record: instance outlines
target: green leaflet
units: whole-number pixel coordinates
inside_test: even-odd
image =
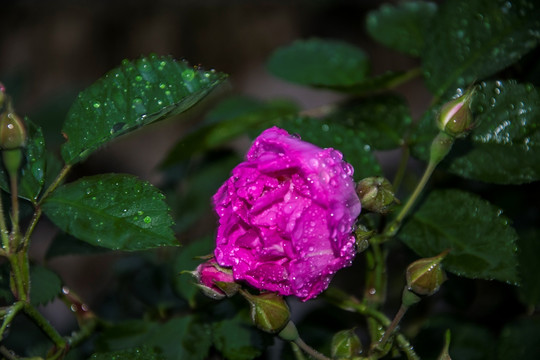
[[[503,0],[453,0],[443,2],[428,28],[425,43],[430,45],[425,47],[421,57],[427,85],[436,95],[440,96],[456,88],[468,86],[471,82],[483,79],[511,65],[537,45],[540,34],[540,7],[531,0],[516,0],[511,2]]]
[[[267,68],[272,74],[288,81],[304,85],[327,87],[352,85],[362,81],[368,73],[369,65],[366,54],[359,48],[341,41],[312,38],[308,40],[299,40],[274,52],[268,61]]]
[[[406,223],[399,234],[402,241],[422,257],[434,256],[450,248],[450,252],[443,262],[443,267],[447,270],[458,275],[471,278],[494,279],[511,283],[518,283],[516,244],[517,235],[515,231],[510,225],[508,219],[502,215],[502,211],[476,195],[458,190],[438,190],[429,194],[426,199]]]
[[[31,290],[30,298],[32,305],[37,306],[46,304],[54,299],[61,292],[62,282],[58,275],[51,270],[39,265],[31,266],[30,272]]]
[[[178,245],[171,228],[172,220],[162,194],[153,186],[130,175],[106,174],[83,178],[77,181],[60,187],[49,196],[43,203],[43,211],[60,229],[74,236],[91,244],[115,250],[141,250],[164,246],[173,246]]]
[[[143,58],[133,61],[124,60],[120,67],[112,70],[85,90],[81,92],[68,112],[62,131],[67,140],[62,149],[62,157],[66,163],[73,164],[84,159],[103,144],[123,134],[145,125],[186,111],[203,98],[227,77],[223,74],[212,71],[205,71],[194,68],[183,61],[176,61],[171,58],[153,55],[147,58]]]
[[[419,56],[425,45],[425,39],[427,27],[437,11],[437,5],[431,2],[417,1],[410,2],[403,2],[395,6],[384,4],[378,9],[369,13],[367,17],[367,29],[369,34],[380,43],[398,51],[415,56]]]

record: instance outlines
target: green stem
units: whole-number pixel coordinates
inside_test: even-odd
[[[15,253],[10,255],[9,257],[11,268],[11,276],[10,281],[13,293],[17,299],[23,301],[28,301],[30,289],[29,268],[28,253],[25,251],[19,251]]]
[[[60,351],[66,348],[66,342],[63,338],[43,315],[36,310],[30,303],[23,302],[24,306],[24,311],[41,329],[53,342]]]
[[[384,334],[377,345],[377,346],[381,347],[385,347],[384,346],[396,328],[408,309],[408,307],[402,304],[398,312],[390,324],[386,329]]]
[[[301,338],[298,338],[293,342],[306,353],[313,358],[317,360],[331,360],[331,359],[320,353],[315,350],[305,343]]]
[[[1,193],[1,189],[0,192],[0,236],[1,234],[3,248],[8,255],[10,252],[10,245],[9,232],[6,225],[2,199]]]
[[[15,243],[14,249],[18,247],[17,241],[20,240],[19,227],[19,212],[18,189],[18,177],[16,172],[14,173],[10,173],[10,181],[11,199],[12,209],[11,220],[12,224],[11,235]]]
[[[64,180],[66,176],[69,172],[71,169],[72,165],[66,164],[62,169],[56,178],[53,182],[46,190],[43,194],[38,202],[38,206],[47,198],[49,194],[55,190]]]
[[[373,319],[377,321],[381,325],[386,328],[390,327],[391,320],[382,313],[364,303],[360,302],[353,297],[341,291],[334,288],[330,288],[323,293],[323,296],[330,302],[344,310],[358,313]],[[396,343],[401,351],[405,354],[408,360],[420,360],[414,349],[406,337],[400,333],[396,333]]]
[[[295,342],[290,342],[292,350],[296,360],[305,360],[304,354],[303,353],[299,346],[294,343]]]
[[[0,340],[4,338],[3,337],[4,332],[9,325],[13,320],[17,313],[22,310],[24,306],[24,302],[20,301],[19,301],[8,307],[4,314],[2,326],[0,328]]]

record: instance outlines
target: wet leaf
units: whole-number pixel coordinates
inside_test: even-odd
[[[224,80],[226,76],[217,72],[199,70],[182,61],[176,61],[171,58],[153,55],[148,58],[143,58],[133,61],[124,60],[120,67],[112,70],[102,78],[80,93],[69,111],[62,130],[67,140],[62,149],[62,157],[66,163],[72,164],[82,160],[102,145],[111,140],[144,125],[184,112],[193,106]]]
[[[173,165],[191,158],[195,154],[215,148],[251,131],[255,130],[258,132],[262,129],[269,127],[276,122],[278,118],[298,113],[298,109],[294,104],[284,101],[278,101],[264,102],[233,99],[225,101],[218,105],[217,109],[210,113],[203,125],[180,139],[166,157],[161,166],[165,167]],[[230,104],[232,100],[235,104]]]
[[[268,70],[274,75],[294,83],[305,85],[326,87],[327,86],[345,86],[355,84],[363,80],[368,73],[369,67],[367,56],[361,49],[347,43],[339,41],[313,38],[308,40],[299,40],[287,46],[280,48],[273,53],[267,63]]]
[[[56,226],[68,233],[91,244],[115,250],[141,250],[155,248],[161,246],[173,246],[178,245],[171,228],[172,220],[162,194],[150,184],[129,175],[105,174],[90,177],[86,177],[72,183],[61,186],[48,197],[43,204],[43,211]]]
[[[49,246],[46,254],[45,259],[50,259],[61,256],[72,255],[88,255],[101,254],[109,250],[100,246],[96,246],[92,245],[87,242],[82,241],[70,235],[64,233],[60,233],[54,238],[52,242]]]
[[[25,118],[25,122],[28,139],[26,146],[23,150],[23,159],[18,190],[19,196],[32,202],[35,203],[43,187],[45,180],[45,174],[47,163],[47,157],[42,129],[27,118]],[[6,172],[2,165],[0,168],[0,187],[5,191],[10,192],[9,180]]]
[[[395,6],[387,4],[383,5],[378,9],[369,13],[367,17],[367,29],[369,34],[380,43],[398,51],[415,56],[419,56],[425,45],[425,38],[428,25],[436,13],[437,5],[431,2],[417,1],[403,2]]]
[[[512,81],[493,81],[480,84],[475,94],[472,106],[475,126],[468,138],[456,141],[448,157],[443,164],[451,172],[466,178],[501,184],[518,184],[530,182],[540,179],[540,95],[534,86],[527,84],[519,84]],[[437,133],[434,117],[435,111],[431,111],[422,120],[416,132],[414,155],[426,160],[430,142]]]
[[[257,329],[242,317],[237,315],[233,318],[224,320],[217,322],[212,325],[212,338],[215,346],[227,360],[249,360],[254,359],[262,354],[264,344]]]
[[[331,114],[325,119],[329,121],[345,125],[351,129],[367,144],[378,150],[386,150],[396,148],[401,145],[410,125],[412,121],[407,103],[402,97],[392,94],[382,94],[353,100],[340,106]]]
[[[55,299],[57,295],[61,292],[62,283],[61,280],[57,274],[51,270],[39,265],[31,266],[30,272],[31,290],[30,298],[32,305],[37,306],[46,304]]]
[[[540,6],[532,0],[517,0],[513,1],[497,0],[453,0],[442,3],[428,30],[425,42],[430,45],[425,47],[422,57],[423,67],[427,85],[435,94],[440,96],[456,88],[468,86],[471,82],[483,79],[511,65],[536,46],[540,37]]]
[[[382,172],[380,166],[374,156],[370,145],[364,142],[357,132],[349,127],[339,123],[319,119],[304,117],[291,118],[281,119],[276,125],[285,129],[292,134],[298,134],[302,140],[309,142],[323,148],[333,148],[340,151],[344,156],[344,160],[350,163],[354,168],[354,179],[360,179],[371,176],[381,175]]]
[[[451,250],[443,262],[443,268],[458,275],[470,278],[494,279],[511,283],[518,283],[517,262],[517,249],[516,245],[517,235],[506,217],[502,215],[502,211],[476,195],[458,190],[438,190],[430,193],[426,199],[406,223],[399,235],[402,241],[422,257],[428,257],[437,255],[447,249]]]

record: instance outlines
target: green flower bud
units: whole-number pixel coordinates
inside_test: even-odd
[[[390,211],[393,204],[398,202],[394,195],[393,188],[390,182],[383,177],[370,177],[362,180],[357,184],[356,191],[360,199],[363,208],[374,212],[384,214]]]
[[[253,295],[243,290],[239,291],[250,304],[252,323],[260,329],[269,333],[278,333],[289,323],[290,313],[288,306],[283,298],[279,294],[267,292],[259,295]]]
[[[472,126],[473,118],[470,106],[471,101],[474,90],[469,89],[465,94],[443,105],[438,116],[437,123],[439,129],[452,137],[462,137],[466,136]]]
[[[438,291],[443,282],[447,279],[444,271],[441,266],[442,261],[450,250],[447,250],[434,257],[420,259],[410,264],[406,271],[406,277],[408,289],[419,295],[431,295]]]
[[[360,340],[356,334],[355,334],[353,328],[348,330],[344,330],[337,333],[333,336],[331,344],[331,353],[333,359],[346,360],[352,359],[359,354],[362,350],[362,345]]]
[[[356,247],[357,253],[361,253],[369,247],[369,241],[373,236],[376,232],[373,230],[368,230],[366,226],[359,224],[354,232],[356,241]]]
[[[11,150],[23,147],[26,145],[27,136],[23,120],[16,114],[11,112],[0,114],[0,149],[5,150]]]

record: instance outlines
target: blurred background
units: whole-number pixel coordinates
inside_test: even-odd
[[[106,172],[120,172],[134,174],[159,186],[163,178],[157,166],[181,135],[219,99],[232,94],[243,94],[261,99],[286,98],[296,101],[302,109],[310,109],[340,100],[340,95],[327,91],[317,91],[287,83],[270,75],[265,68],[265,61],[274,50],[297,39],[315,37],[340,39],[359,46],[367,52],[372,62],[372,74],[378,74],[387,70],[409,69],[418,65],[417,60],[388,50],[372,41],[365,32],[365,16],[371,10],[379,7],[383,1],[367,0],[350,1],[340,0],[257,1],[242,0],[222,1],[155,0],[149,1],[84,0],[15,1],[3,0],[0,27],[0,78],[13,98],[16,110],[20,115],[28,117],[43,128],[48,146],[58,152],[63,140],[60,130],[69,107],[79,92],[119,64],[124,58],[133,59],[152,53],[186,59],[189,63],[229,74],[229,84],[199,107],[181,116],[192,118],[192,122],[167,120],[124,137],[96,153],[73,170],[72,178]],[[111,267],[120,254],[110,253],[93,257],[67,256],[54,258],[47,264],[60,274],[66,286],[73,288],[91,305],[102,302],[112,284]],[[432,98],[418,79],[397,89],[410,103],[413,118],[417,118]],[[33,242],[32,256],[37,263],[43,262],[46,250],[55,234],[53,226],[42,220]],[[73,318],[63,304],[54,303],[44,308],[56,327],[68,329],[73,325]],[[384,166],[391,171],[397,152],[377,154]]]

